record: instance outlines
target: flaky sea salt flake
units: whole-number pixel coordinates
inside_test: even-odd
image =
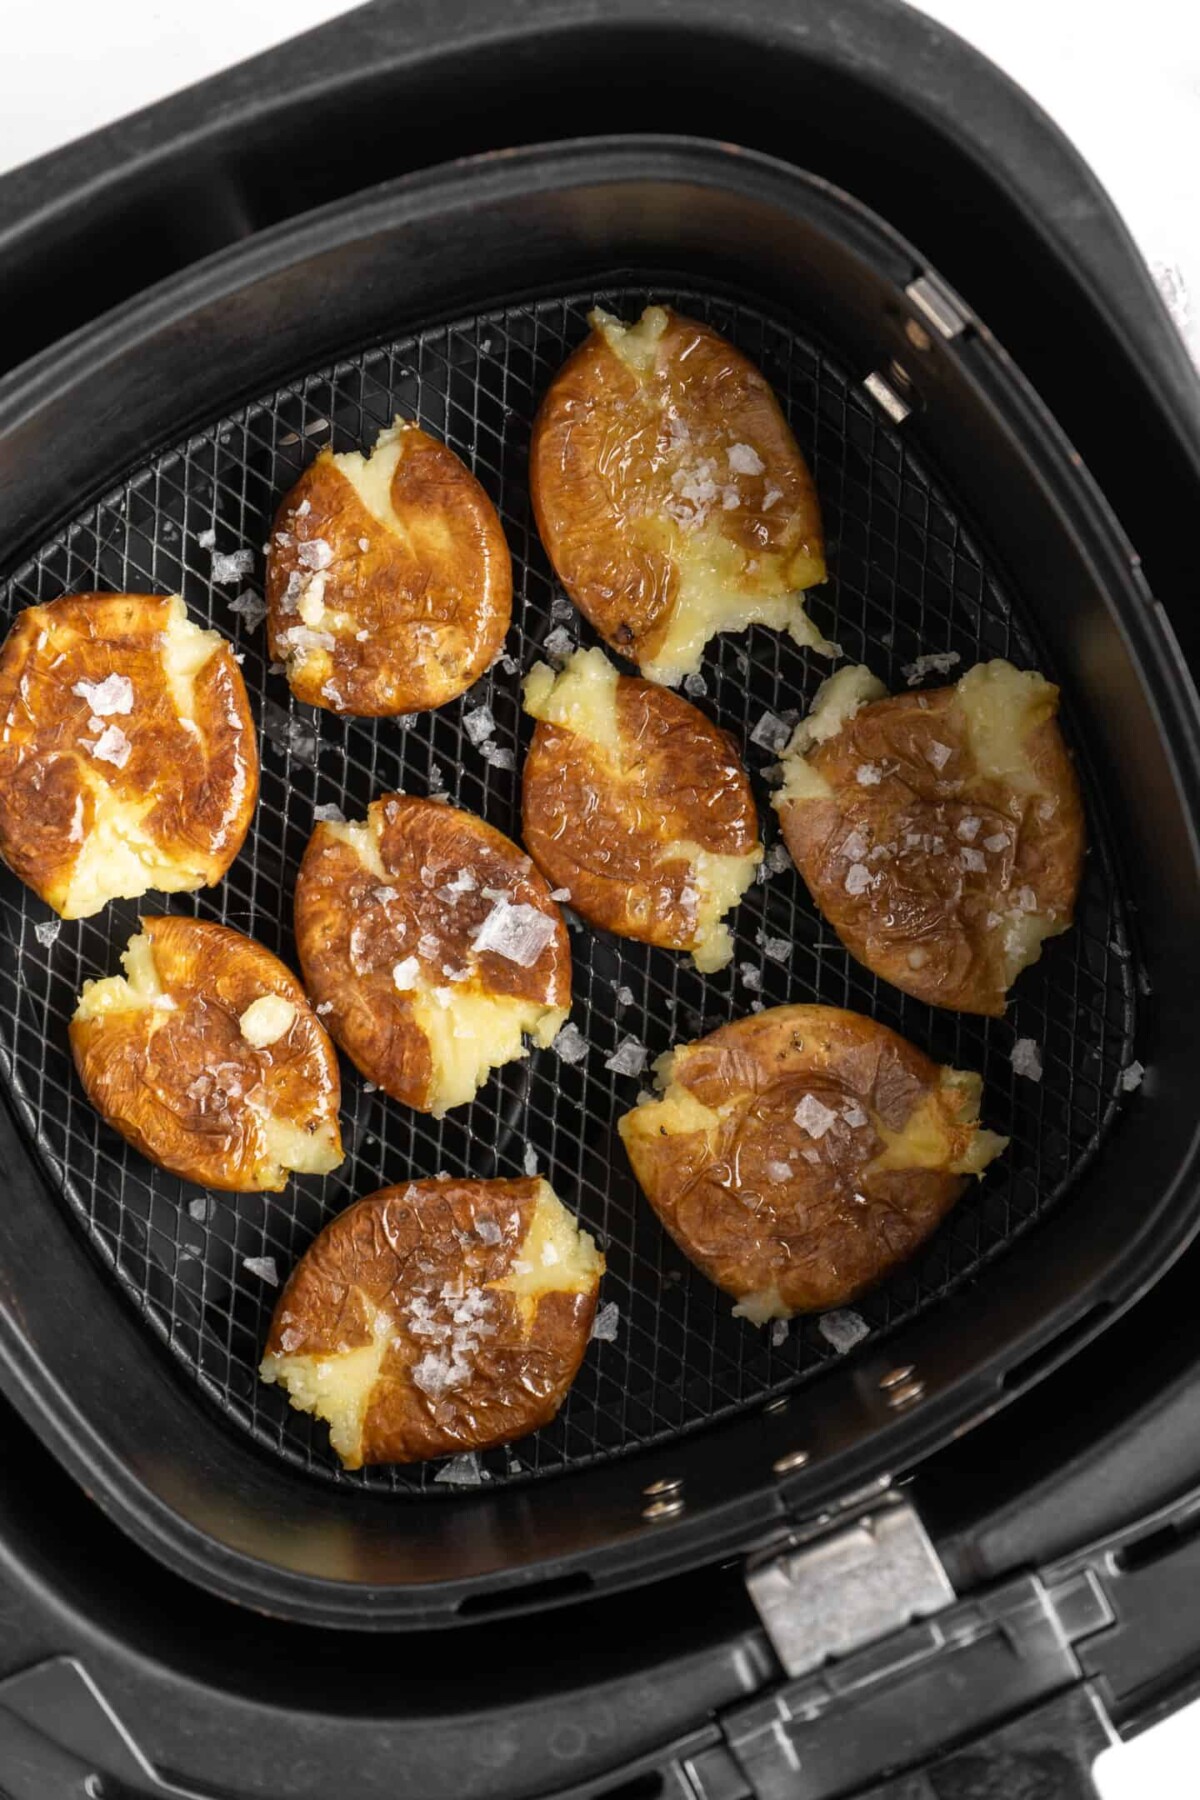
[[[335,803],[323,803],[313,807],[313,819],[319,822],[345,823],[345,815],[340,807]]]
[[[736,443],[729,448],[727,455],[730,468],[736,473],[754,476],[763,474],[765,465],[758,453],[751,445],[744,443]]]
[[[551,630],[544,641],[543,649],[550,660],[557,666],[561,666],[576,648],[575,642],[570,632],[561,624]]]
[[[254,631],[261,625],[267,614],[268,608],[262,598],[251,589],[247,589],[236,598],[229,603],[229,611],[244,619],[247,631]]]
[[[568,1022],[561,1029],[553,1041],[551,1047],[563,1062],[573,1065],[582,1062],[588,1054],[588,1046],[587,1041],[574,1023]]]
[[[107,725],[97,740],[87,746],[93,756],[118,768],[123,768],[129,759],[132,747],[130,741],[126,735],[117,725]]]
[[[488,950],[526,969],[534,965],[555,937],[555,921],[534,907],[523,903],[514,905],[505,898],[494,902],[491,910],[473,940],[472,947],[477,955]]]
[[[917,686],[929,673],[946,674],[962,660],[956,651],[929,653],[918,657],[913,662],[902,667],[902,672],[909,687]]]
[[[480,1486],[490,1478],[479,1462],[478,1454],[472,1451],[459,1454],[451,1459],[434,1477],[435,1482],[452,1485],[465,1486]]]
[[[50,947],[60,934],[62,920],[55,918],[37,923],[34,928],[34,933],[37,940],[43,947]]]
[[[279,1280],[276,1261],[273,1256],[243,1258],[243,1267],[250,1273],[271,1286],[278,1286]]]
[[[211,563],[211,578],[214,583],[220,585],[231,585],[243,579],[252,572],[254,564],[254,552],[247,547],[229,553],[213,552]]]
[[[1128,1092],[1136,1091],[1142,1084],[1145,1072],[1143,1064],[1135,1059],[1121,1073],[1120,1085],[1123,1091]]]
[[[114,672],[97,682],[82,680],[74,684],[71,691],[85,700],[94,716],[103,719],[113,715],[127,715],[133,710],[134,692],[132,681],[126,676]]]
[[[825,1313],[818,1320],[818,1330],[838,1354],[845,1354],[870,1334],[870,1328],[865,1321],[855,1310],[841,1309]]]
[[[1035,1082],[1041,1081],[1043,1068],[1039,1046],[1033,1038],[1017,1038],[1010,1054],[1010,1060],[1015,1073]]]
[[[470,742],[477,747],[493,735],[495,728],[495,719],[490,706],[482,705],[463,714],[463,728]]]
[[[824,1137],[831,1127],[837,1123],[838,1117],[836,1112],[819,1101],[815,1095],[810,1093],[805,1095],[793,1113],[794,1121],[812,1138],[818,1141]]]
[[[925,746],[925,756],[933,768],[940,772],[947,764],[953,753],[952,748],[937,740],[932,740]]]
[[[590,1335],[592,1339],[603,1342],[614,1342],[617,1336],[619,1321],[619,1308],[617,1303],[610,1301],[601,1307],[595,1315]]]
[[[856,780],[859,785],[866,786],[872,786],[880,784],[883,772],[879,765],[872,763],[864,763],[857,766],[856,773]]]
[[[771,711],[764,711],[750,734],[750,741],[760,747],[775,753],[782,751],[791,737],[791,731],[787,724]]]
[[[775,875],[783,873],[792,866],[790,856],[782,842],[777,841],[768,848],[756,874],[756,881],[760,884],[764,883]]]
[[[613,1053],[605,1062],[605,1069],[623,1076],[639,1076],[646,1066],[649,1053],[645,1045],[634,1036],[628,1036],[622,1040]]]

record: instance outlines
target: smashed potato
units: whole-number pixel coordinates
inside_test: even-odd
[[[732,938],[721,917],[739,902],[762,858],[757,817],[749,782],[733,741],[690,703],[651,682],[620,676],[601,650],[578,650],[558,676],[546,664],[536,664],[525,680],[525,710],[539,721],[523,771],[523,835],[531,854],[554,888],[569,890],[572,907],[589,922],[627,937],[692,953],[698,969],[712,972],[732,957]]]
[[[820,910],[858,961],[903,991],[937,1006],[998,1017],[1016,976],[1039,957],[1043,940],[1069,929],[1082,868],[1085,829],[1077,779],[1056,722],[1058,690],[1040,675],[994,661],[971,668],[954,686],[889,697],[867,669],[844,668],[827,683],[783,756],[784,782],[774,799],[787,847]]]
[[[471,1100],[492,1069],[526,1054],[525,1037],[546,1048],[565,1019],[570,1005],[571,961],[565,925],[543,878],[515,844],[477,817],[444,804],[400,794],[373,801],[365,823],[318,823],[303,859],[295,894],[296,936],[306,986],[335,1040],[363,1073],[394,1098],[435,1117]]]
[[[760,623],[789,632],[799,644],[832,651],[804,610],[803,591],[826,578],[820,512],[811,476],[769,385],[752,363],[710,327],[654,305],[631,327],[598,309],[589,316],[593,331],[555,377],[536,416],[531,453],[531,489],[539,531],[552,564],[569,595],[609,645],[635,662],[646,677],[670,685],[698,670],[705,645],[714,634]]]
[[[194,889],[220,881],[242,846],[258,796],[258,763],[253,722],[243,681],[227,642],[190,622],[180,597],[93,593],[67,596],[20,612],[0,652],[0,853],[20,878],[66,920],[91,916],[113,899]]]
[[[191,917],[146,917],[121,958],[126,974],[86,982],[70,1027],[70,1042],[87,1097],[106,1120],[151,1161],[179,1176],[207,1187],[241,1192],[282,1190],[290,1172],[326,1174],[343,1158],[338,1122],[340,1085],[335,1051],[294,976],[266,947],[223,926]]]
[[[656,1072],[662,1096],[638,1106],[619,1121],[619,1130],[641,1188],[678,1247],[717,1285],[737,1299],[736,1313],[756,1323],[844,1305],[883,1278],[917,1249],[1007,1141],[979,1127],[980,1077],[938,1066],[899,1035],[856,1013],[815,1005],[792,1005],[736,1021],[661,1058]]]
[[[544,1180],[438,1179],[388,1187],[354,1204],[328,1224],[297,1265],[280,1298],[259,1372],[265,1382],[283,1385],[293,1406],[328,1421],[332,1446],[348,1469],[368,1463],[407,1462],[504,1444],[547,1423],[556,1415],[581,1363],[591,1328],[604,1258]]]
[[[283,500],[268,547],[266,592],[271,655],[283,662],[293,692],[302,702],[348,715],[386,717],[440,706],[467,690],[499,653],[511,619],[511,558],[499,519],[484,489],[455,453],[411,422],[400,418],[378,438],[369,456],[324,450]]]

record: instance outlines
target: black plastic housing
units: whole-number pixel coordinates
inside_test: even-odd
[[[1000,557],[1016,592],[1047,597],[1037,620],[1076,716],[1086,722],[1092,762],[1126,858],[1122,874],[1139,915],[1142,958],[1157,993],[1196,983],[1200,917],[1195,828],[1200,802],[1195,694],[1125,538],[1051,418],[977,320],[950,343],[928,333],[918,350],[905,327],[924,318],[903,291],[926,267],[918,253],[844,194],[793,169],[703,141],[621,140],[566,144],[446,167],[332,206],[212,258],[25,366],[0,388],[0,563],[10,564],[150,448],[286,375],[375,336],[542,287],[584,283],[614,269],[664,268],[728,284],[811,319],[861,374],[899,362],[911,381],[909,430]],[[249,1452],[166,1368],[44,1189],[11,1122],[2,1143],[13,1191],[0,1217],[0,1339],[6,1391],[99,1500],[149,1549],[215,1590],[297,1618],[368,1627],[449,1623],[474,1611],[564,1601],[592,1587],[648,1580],[740,1548],[791,1508],[812,1509],[856,1483],[915,1463],[936,1444],[1008,1401],[1143,1291],[1191,1237],[1199,1218],[1190,1088],[1200,1032],[1195,1010],[1148,1003],[1138,1053],[1154,1075],[1061,1208],[989,1270],[987,1278],[893,1336],[886,1348],[837,1365],[795,1395],[787,1412],[742,1418],[663,1451],[520,1491],[433,1505],[330,1492]],[[645,1521],[643,1488],[665,1477],[685,1480],[687,1512],[669,1526]],[[880,1378],[906,1362],[920,1368],[925,1398],[906,1415],[891,1408]],[[773,1465],[801,1445],[809,1465],[782,1483]],[[87,1333],[63,1331],[63,1318],[87,1318]]]

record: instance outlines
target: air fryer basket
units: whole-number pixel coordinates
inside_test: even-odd
[[[1163,682],[1164,645],[1117,530],[1034,402],[979,329],[942,344],[906,294],[920,259],[842,196],[777,166],[695,144],[568,148],[423,178],[224,258],[41,366],[0,419],[15,477],[8,544],[8,610],[84,587],[182,590],[193,613],[235,637],[262,732],[263,794],[247,848],[221,887],[175,904],[253,932],[294,963],[289,896],[316,803],[359,817],[375,793],[441,791],[518,836],[519,676],[495,668],[462,702],[403,724],[342,721],[295,705],[197,539],[211,529],[219,552],[262,544],[278,499],[322,444],[365,447],[397,411],[418,418],[468,459],[499,506],[514,555],[517,600],[507,651],[525,669],[557,624],[591,639],[555,590],[531,524],[525,474],[531,415],[596,299],[628,316],[654,297],[711,320],[765,368],[811,461],[826,515],[832,580],[811,605],[823,628],[894,687],[923,652],[1009,657],[1057,678],[1088,801],[1090,854],[1075,930],[1049,947],[1003,1022],[938,1013],[877,982],[845,955],[788,867],[755,887],[739,911],[733,969],[704,979],[670,954],[575,930],[575,1013],[590,1050],[578,1068],[544,1052],[495,1076],[472,1106],[436,1123],[394,1105],[347,1071],[343,1170],[275,1196],[207,1197],[155,1171],[95,1119],[71,1074],[64,1029],[82,978],[113,968],[139,909],[125,904],[41,942],[45,910],[11,878],[0,889],[7,952],[0,976],[0,1059],[21,1137],[15,1201],[0,1227],[0,1278],[10,1387],[128,1525],[200,1577],[283,1608],[373,1621],[444,1616],[487,1584],[640,1575],[763,1525],[791,1498],[769,1475],[803,1421],[812,1502],[849,1476],[893,1467],[1022,1383],[1022,1359],[1054,1360],[1047,1339],[1087,1334],[1175,1253],[1195,1223],[1186,1122],[1168,1107],[1173,1067],[1185,1068],[1191,1021],[1134,1016],[1164,953],[1189,968],[1196,897],[1189,794],[1169,758],[1191,744],[1190,690]],[[657,1053],[757,1004],[812,999],[859,1008],[985,1080],[985,1120],[1013,1137],[1010,1152],[913,1263],[856,1307],[870,1333],[843,1366],[817,1321],[757,1334],[677,1255],[638,1196],[614,1133],[639,1084],[604,1067],[626,1034]],[[334,1210],[384,1182],[438,1171],[517,1174],[530,1146],[557,1189],[605,1241],[618,1338],[594,1345],[559,1421],[521,1446],[483,1458],[486,1490],[469,1498],[435,1480],[438,1465],[343,1474],[318,1427],[254,1377],[274,1295],[245,1260],[273,1255],[282,1274]],[[702,705],[745,744],[771,842],[763,722],[805,706],[826,668],[777,634],[758,631],[711,646]],[[641,1488],[687,1465],[688,1517],[646,1546]],[[489,764],[462,731],[465,710],[488,704],[515,769]],[[85,1328],[68,1334],[46,1297],[47,1271],[67,1264]],[[879,1377],[910,1361],[920,1369],[924,1398],[898,1418]],[[76,1341],[83,1336],[137,1379],[92,1387]],[[1017,1034],[1038,1040],[1046,1073],[1037,1085],[1015,1075],[1009,1057]],[[861,382],[880,370],[911,412],[893,424]],[[1153,1069],[1147,1093],[1129,1095],[1121,1076],[1136,1054]],[[69,443],[48,480],[40,450],[69,422]]]

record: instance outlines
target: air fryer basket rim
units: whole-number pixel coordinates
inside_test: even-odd
[[[1021,1360],[1072,1326],[1078,1341],[1101,1323],[1097,1309],[1125,1306],[1178,1253],[1195,1226],[1190,1146],[1151,1215],[1164,1226],[1161,1242],[1151,1245],[1147,1220],[1132,1243],[1110,1243],[1084,1281],[1032,1319],[1023,1317],[1009,1262],[991,1271],[987,1288],[1007,1332],[1003,1352],[981,1355],[969,1366],[946,1372],[946,1313],[916,1321],[911,1340],[929,1375],[926,1404],[904,1419],[883,1413],[872,1390],[882,1369],[842,1367],[820,1384],[827,1414],[841,1413],[844,1440],[832,1458],[820,1454],[830,1429],[813,1387],[800,1394],[789,1413],[754,1421],[755,1463],[763,1471],[802,1434],[816,1446],[812,1469],[788,1490],[768,1478],[758,1491],[722,1488],[675,1527],[648,1532],[631,1501],[663,1457],[624,1470],[624,1508],[609,1519],[607,1547],[509,1567],[493,1584],[515,1587],[588,1564],[601,1579],[643,1579],[745,1542],[794,1500],[807,1509],[862,1475],[910,1465],[953,1430],[1019,1391]],[[37,415],[85,392],[99,362],[143,354],[221,297],[382,229],[444,222],[452,208],[477,219],[490,208],[599,189],[626,195],[671,181],[820,221],[819,229],[870,246],[889,268],[918,272],[919,255],[828,186],[757,157],[698,143],[649,141],[552,147],[445,169],[392,187],[354,206],[335,206],[196,270],[71,341],[61,358],[50,352],[0,389],[0,435],[36,430]],[[167,1560],[218,1590],[297,1616],[360,1624],[448,1620],[455,1602],[481,1585],[478,1574],[420,1594],[354,1586],[370,1579],[350,1570],[343,1579],[286,1569],[271,1558],[272,1546],[220,1541],[201,1519],[186,1520],[166,1496],[176,1482],[151,1466],[167,1445],[155,1444],[140,1468],[116,1455],[68,1391],[81,1359],[25,1341],[16,1291],[0,1303],[5,1387],[60,1455],[125,1526]],[[946,380],[955,373],[1032,440],[1024,445],[1056,502],[1083,532],[1110,595],[1120,595],[1121,625],[1142,663],[1187,801],[1188,830],[1196,812],[1195,708],[1189,684],[1179,684],[1169,637],[1134,576],[1130,554],[1106,508],[1032,396],[984,335],[978,334],[951,369],[948,350],[935,346]],[[83,1286],[94,1276],[82,1246],[43,1208],[50,1250]],[[168,1370],[138,1369],[147,1406],[179,1399]],[[3,1133],[19,1185],[35,1195],[39,1184],[9,1120]],[[131,1318],[111,1325],[133,1367],[150,1361]],[[672,1467],[699,1465],[709,1435],[668,1456]],[[1040,1246],[1064,1237],[1065,1207],[1036,1233]],[[481,1519],[493,1501],[461,1501],[455,1510]],[[21,519],[25,542],[45,501]],[[588,1506],[578,1478],[569,1478],[581,1510]],[[347,1508],[358,1524],[374,1509]],[[106,473],[130,460],[113,452]],[[588,1496],[602,1485],[598,1474],[588,1476]],[[457,294],[433,311],[455,310]]]

